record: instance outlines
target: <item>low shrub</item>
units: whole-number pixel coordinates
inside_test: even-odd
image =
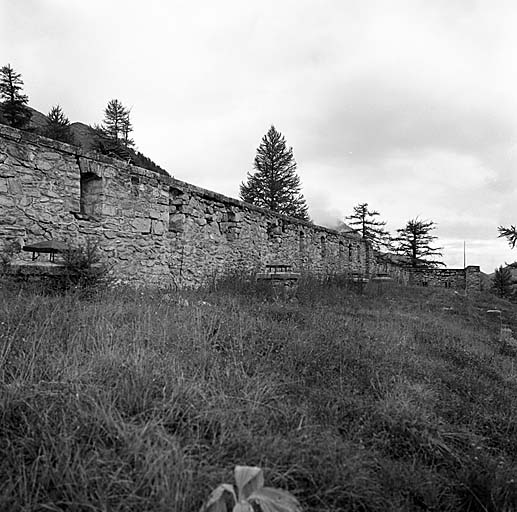
[[[58,282],[58,288],[62,290],[76,289],[93,291],[105,287],[109,282],[109,266],[102,259],[97,246],[88,240],[85,244],[79,245],[69,245],[67,249],[62,253],[63,265],[63,273]]]

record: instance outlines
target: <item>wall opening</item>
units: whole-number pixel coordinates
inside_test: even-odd
[[[357,254],[357,262],[360,263],[361,261],[361,256],[360,245],[358,245],[356,246]]]
[[[95,174],[90,172],[88,172],[80,175],[80,213],[84,215],[94,217],[100,215],[102,210],[102,193],[103,189],[102,182],[102,178]]]
[[[345,250],[343,241],[339,241],[339,257],[342,258]]]
[[[282,228],[275,222],[268,222],[267,227],[267,232],[269,241],[270,240],[276,241],[280,241],[281,240]]]
[[[348,248],[348,258],[349,262],[352,262],[353,256],[353,248],[351,243],[349,243]]]
[[[300,231],[299,234],[299,250],[300,252],[304,252],[306,247],[305,242],[305,233],[302,231]]]
[[[135,197],[139,197],[139,190],[140,180],[138,176],[131,176],[130,180],[131,184],[131,195]]]
[[[185,221],[185,215],[182,213],[184,204],[188,203],[188,196],[181,189],[171,186],[169,189],[169,232],[177,233],[181,233],[184,231]]]
[[[323,235],[320,240],[321,246],[321,257],[324,258],[326,257],[327,253],[326,243],[326,239]]]

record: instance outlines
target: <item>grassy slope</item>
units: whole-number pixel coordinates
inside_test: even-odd
[[[226,290],[189,297],[189,305],[159,293],[118,293],[85,301],[75,296],[53,297],[5,289],[0,298],[0,510],[86,510],[195,511],[217,483],[230,480],[234,464],[258,465],[264,467],[267,484],[290,489],[310,511],[416,511],[500,511],[517,509],[516,469],[517,465],[517,370],[511,355],[503,355],[483,312],[499,304],[508,319],[516,314],[511,304],[481,297],[467,299],[439,290],[396,290],[359,296],[346,290],[301,287],[298,304],[266,301],[263,296]]]

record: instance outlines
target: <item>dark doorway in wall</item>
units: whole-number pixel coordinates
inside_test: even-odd
[[[80,213],[87,216],[98,216],[101,214],[102,202],[102,178],[93,173],[88,172],[88,173],[81,174],[80,181]]]
[[[323,235],[320,240],[321,244],[321,257],[324,258],[326,257],[327,253],[326,243],[326,239]]]
[[[300,252],[304,252],[305,250],[305,233],[302,231],[300,231],[299,234],[299,250]]]
[[[131,195],[135,197],[139,197],[139,190],[140,180],[138,176],[137,176],[132,175],[130,179],[131,185]]]

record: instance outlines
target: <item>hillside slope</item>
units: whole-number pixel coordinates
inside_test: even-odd
[[[0,510],[57,509],[73,502],[79,510],[140,510],[189,512],[197,509],[217,484],[231,481],[234,464],[259,465],[265,469],[266,484],[289,489],[298,497],[306,511],[517,511],[517,370],[514,353],[498,341],[499,324],[493,325],[485,310],[500,308],[503,321],[517,328],[515,306],[488,295],[463,296],[435,289],[367,289],[362,296],[332,284],[302,283],[294,301],[272,300],[267,291],[250,283],[229,282],[215,290],[183,295],[143,291],[109,292],[86,300],[75,294],[54,298],[25,290],[12,289],[0,296],[1,353],[0,398]]]
[[[142,153],[131,148],[125,148],[120,152],[115,152],[111,151],[113,145],[107,144],[106,140],[99,136],[95,129],[90,126],[80,122],[75,122],[70,124],[70,129],[73,136],[73,144],[74,144],[88,151],[97,151],[115,158],[119,158],[123,160],[128,161],[137,166],[168,176],[168,172]],[[42,135],[44,135],[44,130],[48,122],[47,116],[33,108],[29,107],[32,113],[31,120],[26,130]],[[0,123],[4,122],[1,113],[1,104],[0,107]]]

